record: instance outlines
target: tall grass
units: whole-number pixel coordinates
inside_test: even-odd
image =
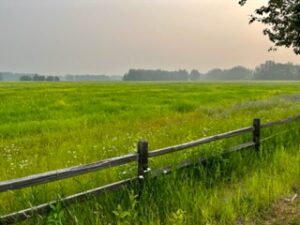
[[[156,178],[149,178],[146,183],[141,198],[136,197],[135,186],[128,188],[96,198],[92,198],[83,204],[76,204],[64,210],[58,210],[62,224],[173,224],[238,224],[236,223],[247,224],[254,221],[258,223],[264,211],[268,210],[271,204],[277,199],[292,192],[292,188],[300,184],[300,144],[294,141],[300,134],[300,127],[298,123],[284,129],[293,129],[293,132],[283,133],[264,143],[261,147],[260,152],[251,149],[231,154],[226,157],[219,157],[215,155],[207,164],[199,165]],[[53,220],[53,214],[57,213],[54,208],[48,217],[32,219],[32,224],[40,224],[49,223],[49,218]]]

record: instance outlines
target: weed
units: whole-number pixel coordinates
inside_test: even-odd
[[[47,225],[62,225],[67,224],[64,221],[64,211],[63,211],[60,203],[55,204],[51,205],[50,206],[51,209],[47,218]]]
[[[129,208],[125,209],[124,210],[120,204],[118,205],[116,210],[113,211],[114,216],[115,214],[116,224],[119,225],[129,225],[137,223],[138,214],[136,209],[137,201],[137,194],[136,196],[132,190],[129,194]]]
[[[185,211],[181,210],[183,209],[179,209],[175,212],[171,213],[171,214],[168,219],[168,224],[173,225],[184,225],[184,221]]]

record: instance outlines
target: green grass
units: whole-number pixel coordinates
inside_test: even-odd
[[[259,117],[265,122],[299,114],[300,104],[299,83],[286,82],[282,83],[273,82],[229,83],[224,83],[0,83],[0,180],[6,180],[46,171],[95,161],[136,151],[137,141],[142,138],[147,139],[152,149],[181,143],[202,137],[250,125],[254,117]],[[129,200],[127,190],[94,199],[82,205],[76,205],[64,211],[63,219],[65,224],[88,224],[107,224],[119,221],[116,212],[120,203],[119,211],[131,215],[119,222],[123,224],[137,213],[139,224],[233,224],[238,220],[246,220],[255,216],[276,198],[288,192],[293,185],[299,182],[300,166],[299,144],[296,140],[299,134],[298,125],[294,124],[292,134],[285,134],[263,147],[263,153],[259,156],[253,152],[234,155],[227,159],[216,160],[209,169],[198,167],[192,170],[182,171],[150,182],[148,190],[134,209],[129,208],[136,200]],[[62,196],[95,187],[102,184],[130,176],[136,172],[135,164],[82,176],[77,178],[7,193],[0,194],[0,215],[57,198],[58,193]],[[154,168],[164,164],[175,163],[184,158],[208,154],[217,155],[222,149],[251,139],[250,135],[215,143],[184,152],[180,152],[150,160],[150,167]],[[50,223],[53,213],[47,218],[37,218],[28,222],[36,224]],[[265,136],[280,130],[274,129],[264,133]]]

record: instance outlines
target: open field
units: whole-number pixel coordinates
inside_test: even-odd
[[[151,150],[250,125],[254,117],[259,117],[264,122],[293,116],[300,113],[300,82],[252,82],[250,83],[0,83],[0,180],[5,180],[69,166],[87,163],[136,151],[137,141],[142,138],[148,139]],[[254,152],[238,154],[212,164],[209,170],[201,168],[176,173],[163,179],[158,179],[150,185],[148,193],[143,196],[137,209],[134,198],[128,199],[128,190],[89,201],[81,206],[77,205],[64,212],[60,224],[108,224],[113,221],[119,224],[133,224],[133,219],[138,224],[233,224],[237,222],[250,220],[280,196],[290,193],[294,185],[300,184],[299,124],[294,124],[284,128],[292,130],[263,145],[263,152],[259,155]],[[57,198],[58,193],[62,196],[80,191],[135,174],[137,168],[134,165],[96,173],[24,190],[0,194],[0,215]],[[246,136],[194,149],[185,154],[179,153],[149,163],[155,167],[197,154],[209,154],[251,138]],[[39,224],[57,222],[52,213],[48,218],[38,218],[28,223]],[[280,131],[275,129],[262,134],[266,135]],[[120,216],[121,212],[126,214],[125,219]]]

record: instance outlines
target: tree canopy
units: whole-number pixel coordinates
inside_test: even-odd
[[[269,0],[267,6],[262,6],[254,11],[254,13],[252,14],[249,22],[252,23],[256,21],[268,26],[263,30],[264,35],[267,35],[269,39],[276,45],[269,50],[276,50],[276,47],[281,46],[287,47],[291,47],[295,53],[295,54],[300,55],[300,0]],[[240,5],[244,5],[248,0],[240,0],[239,3]]]

